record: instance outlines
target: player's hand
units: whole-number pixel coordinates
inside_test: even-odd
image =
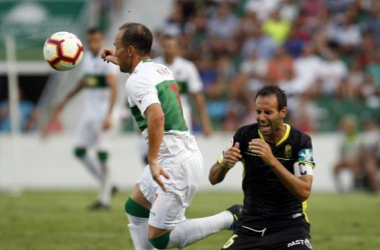
[[[212,130],[211,125],[207,124],[209,125],[205,125],[203,128],[203,133],[205,137],[207,137],[211,136],[212,132]]]
[[[107,115],[105,118],[104,122],[103,123],[103,130],[107,130],[111,127],[112,123],[112,117],[111,115]]]
[[[119,64],[115,55],[115,51],[113,49],[107,48],[102,51],[101,57],[104,61],[108,63],[111,62],[116,65],[120,65]]]
[[[249,149],[252,153],[260,155],[262,159],[267,165],[272,166],[274,161],[276,160],[268,143],[261,139],[254,139],[249,142]]]
[[[164,184],[164,183],[161,178],[161,175],[168,179],[170,178],[168,173],[163,169],[161,165],[156,162],[152,163],[149,163],[149,165],[151,172],[153,178],[166,194],[167,190]]]
[[[240,148],[239,150],[240,145],[239,142],[236,142],[233,147],[228,148],[224,153],[223,155],[223,159],[222,164],[221,162],[222,167],[228,168],[232,168],[242,157],[241,153],[240,155]]]
[[[61,101],[57,106],[54,111],[51,119],[54,120],[58,119],[59,115],[61,114],[66,103],[65,101]]]

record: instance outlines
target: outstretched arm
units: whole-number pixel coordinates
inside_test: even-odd
[[[55,109],[53,115],[53,119],[57,118],[64,108],[69,101],[78,93],[82,90],[85,85],[85,80],[83,79],[81,79],[75,87],[75,88],[68,93],[59,103]]]

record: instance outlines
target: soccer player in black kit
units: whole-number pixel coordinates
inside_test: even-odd
[[[255,250],[268,249],[279,250],[283,249],[296,250],[307,250],[312,249],[310,238],[310,227],[305,211],[307,206],[306,201],[310,195],[313,177],[314,163],[313,159],[311,138],[306,134],[283,122],[287,112],[287,99],[285,93],[279,88],[275,86],[267,86],[260,90],[255,97],[255,104],[257,123],[238,128],[228,148],[226,148],[210,170],[209,179],[212,184],[216,184],[222,182],[228,171],[240,160],[244,167],[243,181],[244,203],[241,216],[237,222],[237,227],[235,233],[227,242],[222,249],[235,250]]]

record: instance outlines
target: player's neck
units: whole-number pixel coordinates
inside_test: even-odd
[[[139,63],[144,61],[147,60],[151,59],[149,55],[145,56],[140,56],[136,57],[132,64],[131,71],[130,73],[134,72],[136,67]]]
[[[164,56],[165,64],[169,64],[169,65],[173,63],[175,59],[175,56]]]
[[[286,127],[284,123],[282,123],[279,127],[272,135],[268,136],[264,136],[266,142],[276,144],[283,138],[286,132]]]

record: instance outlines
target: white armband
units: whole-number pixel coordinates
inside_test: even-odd
[[[298,177],[306,175],[312,175],[313,177],[313,167],[309,164],[302,162],[297,162],[293,164],[294,170],[294,174],[297,178]]]

